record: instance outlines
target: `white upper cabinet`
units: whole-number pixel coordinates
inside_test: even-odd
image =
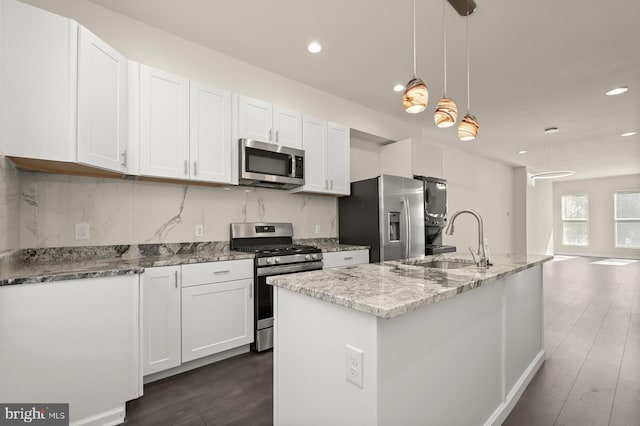
[[[224,183],[231,183],[231,94],[227,91],[209,87],[191,80],[190,85],[190,180]]]
[[[140,142],[139,162],[141,175],[169,178],[188,179],[189,175],[189,80],[173,74],[144,65],[140,65]]]
[[[6,0],[4,4],[3,39],[3,150],[6,155],[28,159],[82,164],[118,172],[125,172],[124,160],[127,142],[126,123],[126,60],[116,51],[89,31],[71,20],[14,0]]]
[[[341,195],[350,195],[350,130],[346,127],[335,123],[329,122],[327,136],[327,176],[329,191],[334,194]]]
[[[349,195],[350,191],[350,132],[348,128],[341,125],[312,117],[305,114],[303,118],[303,148],[305,152],[305,185],[291,192],[309,192],[338,195]]]
[[[76,160],[76,143],[77,45],[78,24],[71,20],[14,0],[4,0],[3,27],[2,112],[3,126],[2,149],[5,155],[11,156],[67,162]]]
[[[260,141],[274,143],[294,148],[302,149],[302,117],[301,113],[284,109],[259,100],[243,96],[238,96],[238,137]]]
[[[127,113],[126,109],[127,97],[127,67],[126,58],[85,28],[79,27],[78,82],[78,162],[116,171],[126,171],[127,149]]]

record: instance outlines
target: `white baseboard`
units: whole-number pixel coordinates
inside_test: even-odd
[[[501,425],[510,413],[545,360],[545,351],[543,348],[536,356],[521,376],[516,382],[511,390],[506,397],[505,401],[499,405],[496,410],[486,422],[484,426],[497,426]]]
[[[78,420],[70,423],[70,426],[111,426],[124,423],[126,410],[126,405],[124,404],[120,406],[110,410],[99,413],[95,415]]]

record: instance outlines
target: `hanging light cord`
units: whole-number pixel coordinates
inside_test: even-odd
[[[470,86],[469,84],[470,80],[469,76],[470,72],[470,61],[469,56],[470,58],[469,37],[469,12],[467,11],[466,27],[467,61],[467,115],[469,115],[470,107]]]
[[[447,60],[446,51],[447,53],[446,44],[447,39],[446,32],[446,25],[445,0],[443,0],[442,4],[443,6],[442,11],[443,9],[443,47],[444,69],[444,97],[447,98]]]
[[[413,76],[415,80],[417,74],[416,71],[416,26],[415,21],[416,23],[415,16],[415,0],[413,0]]]

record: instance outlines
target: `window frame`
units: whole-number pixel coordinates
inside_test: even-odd
[[[640,223],[640,217],[636,218],[618,218],[617,209],[618,211],[618,194],[625,193],[636,193],[640,197],[640,189],[636,189],[632,190],[618,190],[614,192],[614,222],[614,247],[622,249],[640,249],[640,245],[618,245],[618,223]]]
[[[561,211],[562,233],[562,243],[564,246],[577,247],[590,247],[590,214],[589,193],[576,193],[574,194],[565,194],[561,195]],[[565,218],[565,199],[568,197],[576,197],[578,196],[582,196],[586,197],[587,203],[587,214],[586,218]],[[586,223],[586,244],[573,244],[565,242],[565,222],[574,223],[578,222],[582,223]]]

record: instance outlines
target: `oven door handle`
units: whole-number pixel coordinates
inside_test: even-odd
[[[286,264],[282,265],[265,267],[261,268],[257,268],[256,273],[257,276],[267,276],[284,274],[289,273],[300,272],[314,270],[319,270],[323,268],[323,261],[315,261],[313,262],[308,262],[292,264]]]

